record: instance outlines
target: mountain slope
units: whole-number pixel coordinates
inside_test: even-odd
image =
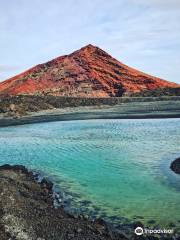
[[[159,88],[172,88],[177,87],[180,85],[157,78],[136,70],[127,66],[113,58],[108,54],[99,48],[91,45],[87,45],[79,50],[72,53],[72,54],[59,57],[44,64],[38,65],[20,74],[1,83],[0,84],[0,95],[7,95],[30,94],[50,94],[60,96],[89,97],[107,97],[127,95],[131,93],[134,93],[146,90],[153,90]]]

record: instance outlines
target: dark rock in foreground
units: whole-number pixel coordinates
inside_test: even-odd
[[[171,170],[175,172],[176,174],[180,174],[180,157],[178,158],[172,162],[170,166]]]
[[[111,232],[104,222],[92,221],[79,217],[74,217],[66,213],[62,208],[56,209],[53,206],[52,188],[53,184],[45,179],[40,183],[37,183],[34,178],[33,174],[24,167],[22,166],[16,166],[4,165],[0,167],[0,240],[16,239],[19,240],[65,240],[71,239],[78,240],[99,240],[116,239],[114,240],[126,239],[125,237],[119,234]]]

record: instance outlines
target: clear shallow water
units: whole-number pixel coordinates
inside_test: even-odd
[[[179,230],[180,224],[180,177],[169,170],[170,162],[175,158],[180,155],[180,119],[169,119],[157,120],[96,120],[76,121],[44,123],[4,128],[0,128],[0,164],[8,163],[13,164],[23,164],[29,168],[39,170],[52,177],[55,182],[63,189],[70,200],[72,195],[71,207],[75,209],[81,207],[81,211],[97,214],[108,217],[115,222],[122,221],[126,222],[134,220],[139,220],[143,222],[148,226],[150,220],[155,220],[154,225],[168,226],[174,224]]]

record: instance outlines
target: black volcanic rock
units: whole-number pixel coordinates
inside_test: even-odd
[[[170,168],[172,168],[170,169],[176,173],[176,174],[180,174],[180,157],[176,159],[171,163]]]
[[[25,167],[18,165],[14,166],[6,165],[0,166],[0,240],[66,240],[70,239],[77,240],[109,240],[113,239],[116,240],[127,239],[120,234],[114,233],[104,227],[104,223],[98,223],[90,221],[90,220],[78,217],[76,218],[68,214],[61,208],[55,209],[53,203],[53,194],[52,190],[53,184],[48,179],[44,179],[39,183],[35,181],[33,173],[28,171]]]

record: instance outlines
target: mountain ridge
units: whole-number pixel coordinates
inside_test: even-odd
[[[15,76],[0,83],[0,95],[38,94],[47,95],[81,97],[119,97],[128,95],[146,90],[153,90],[159,88],[175,88],[180,86],[180,85],[152,76],[130,67],[117,60],[100,48],[90,44],[68,55],[60,56],[45,63],[39,64]]]

